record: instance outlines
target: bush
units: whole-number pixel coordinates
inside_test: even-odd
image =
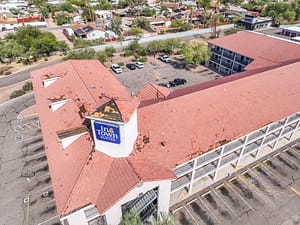
[[[147,62],[147,57],[145,56],[141,57],[140,57],[139,61],[142,62]]]
[[[125,56],[123,57],[128,57],[132,55],[133,54],[132,50],[127,49],[125,50],[123,55]]]
[[[25,91],[21,90],[15,90],[17,91],[13,91],[10,95],[9,98],[11,99],[21,96],[25,94]]]
[[[28,91],[33,90],[33,87],[32,82],[27,82],[22,86],[22,90],[25,92]]]
[[[124,62],[118,62],[117,64],[120,66],[124,66],[125,65]]]
[[[5,70],[4,75],[9,75],[13,72],[10,71],[6,71]]]

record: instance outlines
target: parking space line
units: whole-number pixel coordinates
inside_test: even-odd
[[[265,182],[265,180],[261,178],[259,174],[258,174],[254,171],[251,169],[250,171],[249,169],[249,174],[254,177],[256,178],[254,179],[256,179],[263,184],[263,186],[268,187],[264,190],[265,191],[270,194],[274,194],[280,192],[279,190],[274,190],[276,189],[272,190],[271,188],[267,188],[274,185]]]
[[[295,189],[294,187],[290,186],[289,185],[290,190],[291,190],[298,195],[299,198],[300,196],[300,192]]]
[[[196,220],[192,214],[183,203],[183,207],[184,209],[187,213],[192,219],[195,223],[195,224],[200,225],[202,224],[199,224],[197,220]]]
[[[204,193],[200,196],[203,197],[210,193],[210,191],[208,191]]]
[[[182,207],[184,206],[179,206],[179,207],[173,210],[172,209],[172,214],[174,214],[178,211],[184,208]]]
[[[217,224],[222,224],[220,220],[215,215],[207,204],[199,197],[198,198],[198,199],[202,205],[206,208],[210,215],[212,217],[216,220]]]
[[[189,205],[194,202],[198,200],[197,199],[195,196],[195,198],[185,203],[187,205]]]
[[[56,218],[60,218],[59,217],[58,215],[55,216],[50,218],[44,221],[42,221],[42,222],[37,224],[37,225],[41,225],[50,221]]]
[[[289,148],[290,152],[291,151],[300,157],[300,153],[298,152],[294,149],[290,147]]]
[[[217,189],[218,189],[224,186],[224,183],[221,184],[214,188]]]
[[[234,211],[223,198],[223,197],[218,194],[212,187],[211,190],[223,203],[231,212],[232,213],[236,216],[234,217],[238,217],[238,216]],[[221,185],[224,186],[224,185],[225,184]]]
[[[240,181],[248,187],[249,189],[254,191],[259,197],[261,199],[266,203],[270,205],[272,205],[272,201],[266,198],[264,194],[261,193],[262,190],[261,190],[255,186],[256,185],[250,184],[249,180],[248,183],[244,178],[238,177],[239,182]]]
[[[248,207],[252,210],[255,211],[253,207],[238,193],[232,186],[231,184],[227,183],[228,188],[234,192]]]
[[[294,161],[294,158],[293,160],[290,156],[289,158],[286,154],[281,154],[280,156],[284,158],[288,161],[289,161],[293,164],[294,164],[295,167],[298,163]]]
[[[41,192],[43,192],[49,188],[52,188],[52,184],[50,185],[49,185],[38,190],[33,192],[32,190],[31,194],[35,194]]]
[[[283,180],[285,185],[287,185],[292,182],[288,179],[289,178],[284,177],[281,175],[275,170],[267,167],[266,165],[262,164],[261,165],[262,167],[269,172],[272,176],[276,177],[279,181],[282,181]],[[271,163],[273,163],[272,160]]]

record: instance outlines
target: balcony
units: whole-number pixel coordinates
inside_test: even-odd
[[[173,171],[177,177],[179,177],[187,173],[192,171],[193,167],[193,162],[194,161],[190,162],[184,165],[178,167],[174,169],[173,170]]]
[[[223,57],[225,57],[229,59],[233,60],[235,55],[234,53],[230,53],[225,51],[224,53],[223,51]]]
[[[171,192],[173,192],[188,185],[190,183],[191,179],[191,177],[186,175],[186,176],[181,177],[176,180],[172,182],[171,187]]]
[[[232,65],[232,63],[230,60],[229,62],[226,60],[222,60],[221,63],[221,65],[227,68],[231,69]]]
[[[221,55],[222,53],[222,49],[213,48],[212,47],[211,52]]]

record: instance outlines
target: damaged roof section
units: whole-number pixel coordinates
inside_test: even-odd
[[[109,101],[97,108],[90,116],[97,118],[120,122],[123,122],[122,115],[114,99],[113,99]]]

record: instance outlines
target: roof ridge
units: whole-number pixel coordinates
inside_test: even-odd
[[[94,100],[95,104],[97,104],[97,100],[95,99],[93,95],[90,91],[87,85],[79,74],[79,73],[75,67],[76,66],[72,63],[76,61],[77,60],[69,60],[66,62],[69,62],[72,67],[73,68],[75,73],[84,86],[91,98],[92,99]],[[94,61],[96,61],[95,59]]]
[[[166,96],[155,86],[159,86],[151,82],[149,84],[157,91],[163,96],[166,97],[168,96]]]

